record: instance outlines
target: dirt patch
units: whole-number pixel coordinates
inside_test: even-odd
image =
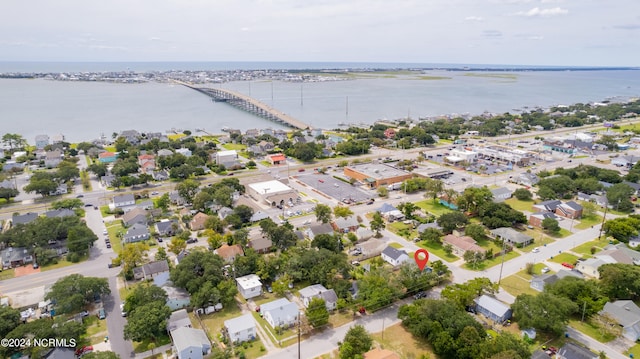
[[[27,265],[25,266],[17,267],[14,269],[15,277],[18,277],[40,272],[41,271],[39,267],[35,270],[32,265]]]

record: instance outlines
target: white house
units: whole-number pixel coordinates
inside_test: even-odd
[[[228,337],[230,342],[237,343],[254,340],[256,337],[256,324],[252,315],[248,313],[241,316],[224,321],[224,326]]]
[[[245,299],[249,299],[258,296],[262,294],[262,284],[259,277],[254,274],[250,274],[242,277],[236,278],[237,288],[240,293]]]
[[[283,327],[287,328],[295,325],[298,319],[299,309],[297,305],[284,298],[281,298],[274,301],[261,305],[260,309],[263,317],[274,329],[277,327]]]
[[[336,309],[337,303],[337,295],[333,289],[326,289],[323,285],[319,284],[316,284],[303,288],[299,290],[299,295],[302,302],[305,307],[308,307],[310,302],[314,298],[320,298],[324,300],[326,308],[330,311]]]
[[[135,205],[135,198],[133,194],[126,194],[122,195],[115,196],[114,195],[112,204],[113,208],[120,208],[126,211],[128,208]]]
[[[200,329],[196,329],[187,327],[181,327],[172,331],[171,335],[174,345],[174,350],[178,359],[201,359],[211,351],[211,344],[204,331]]]
[[[404,250],[400,250],[390,246],[388,246],[382,251],[381,255],[382,259],[394,266],[397,266],[403,263],[409,259],[408,254]]]
[[[618,301],[606,303],[600,314],[607,314],[617,321],[622,328],[622,335],[626,338],[634,342],[640,339],[640,309],[632,300],[618,300]]]
[[[222,164],[232,162],[238,160],[238,155],[236,150],[223,150],[225,151],[220,151],[216,152],[215,156],[216,164]]]
[[[175,152],[183,155],[186,157],[190,157],[192,154],[192,152],[187,148],[179,148],[178,150],[177,148]]]

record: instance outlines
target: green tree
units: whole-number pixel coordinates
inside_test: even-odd
[[[137,286],[127,295],[124,308],[127,313],[132,312],[138,308],[143,306],[146,304],[157,301],[163,303],[165,303],[167,299],[167,294],[164,290],[159,287],[155,285],[143,283]]]
[[[471,265],[473,269],[477,269],[477,265],[481,264],[484,260],[486,256],[482,253],[478,251],[473,251],[469,250],[464,252],[463,258],[467,264]]]
[[[177,237],[175,237],[171,239],[170,243],[167,244],[167,249],[172,253],[176,255],[177,255],[187,248],[187,246],[186,241]]]
[[[306,317],[310,324],[314,328],[319,328],[327,324],[329,319],[329,313],[326,307],[325,300],[321,298],[313,297],[309,303],[305,313]]]
[[[533,196],[531,192],[528,190],[524,188],[518,188],[513,193],[515,197],[519,200],[524,201],[528,201],[532,200]]]
[[[87,354],[83,355],[83,358],[88,359],[120,359],[119,355],[111,351],[97,351],[95,352],[91,352]]]
[[[551,233],[558,233],[561,229],[557,220],[553,218],[545,218],[542,222],[541,224],[543,229]]]
[[[159,337],[166,334],[166,329],[167,321],[171,314],[171,310],[164,302],[158,301],[154,301],[144,304],[136,309],[128,315],[127,323],[124,328],[124,338],[127,340],[142,341],[147,340],[154,341]]]
[[[572,277],[565,277],[551,284],[546,285],[544,290],[554,295],[567,298],[579,306],[579,313],[584,313],[587,317],[591,317],[601,311],[609,298],[605,296],[601,287],[595,280],[584,280],[580,278]]]
[[[9,306],[0,306],[0,337],[5,338],[8,333],[18,326],[21,322],[21,318],[20,311]]]
[[[383,186],[379,186],[377,190],[377,195],[378,193],[379,197],[386,198],[388,197],[388,194],[389,192],[387,188]]]
[[[600,285],[605,295],[612,299],[620,299],[637,300],[640,296],[640,267],[629,264],[605,264],[597,268],[600,276]]]
[[[55,201],[51,203],[51,207],[54,209],[69,209],[80,208],[85,204],[79,199],[65,199],[61,200]]]
[[[473,300],[478,297],[484,294],[493,294],[497,290],[496,285],[487,278],[483,277],[479,277],[468,281],[463,284],[455,284],[449,285],[442,290],[441,296],[449,300],[463,308],[473,305]]]
[[[321,204],[317,204],[314,210],[316,217],[316,218],[318,222],[327,223],[331,220],[331,208],[327,205]]]
[[[88,254],[89,250],[92,245],[98,238],[93,232],[93,231],[83,224],[84,225],[79,225],[69,228],[67,236],[67,247],[70,253],[76,253],[80,255]]]
[[[90,164],[87,168],[88,171],[93,173],[97,176],[96,177],[100,178],[106,175],[107,171],[107,167],[106,164],[98,162],[93,162],[95,163]]]
[[[487,186],[477,188],[479,187],[467,187],[457,201],[458,207],[463,210],[473,213],[477,213],[479,207],[483,206],[486,202],[491,202],[494,196]]]
[[[628,242],[630,238],[638,235],[638,228],[640,228],[640,219],[633,216],[627,217],[619,217],[608,221],[604,224],[603,228],[606,235],[613,237],[617,240],[623,242]]]
[[[27,144],[26,140],[20,135],[18,134],[9,133],[5,133],[2,137],[2,141],[4,144],[9,146],[11,150],[24,148]]]
[[[426,188],[425,197],[429,197],[433,199],[434,203],[438,197],[444,190],[444,184],[441,180],[435,179],[428,179],[426,183]]]
[[[176,185],[176,189],[179,195],[188,203],[192,203],[194,197],[198,191],[199,187],[199,183],[192,179],[187,179]]]
[[[420,239],[423,240],[434,243],[442,243],[441,239],[443,235],[441,231],[436,228],[427,228],[427,229],[423,231],[420,235]]]
[[[341,217],[342,218],[346,218],[351,216],[354,214],[349,207],[345,206],[337,205],[339,206],[334,207],[333,212],[335,217],[337,218]]]
[[[2,187],[4,188],[0,188],[0,199],[4,199],[8,201],[12,198],[18,196],[19,192],[17,189],[11,188],[6,188]],[[1,167],[0,165],[0,169],[1,171]]]
[[[85,277],[79,274],[72,274],[56,281],[49,292],[45,295],[45,299],[55,301],[56,312],[60,314],[73,313],[79,312],[87,305],[94,301],[94,296],[100,296],[111,293],[109,287],[107,280],[103,278]]]
[[[476,224],[470,224],[465,227],[465,235],[466,235],[470,237],[477,241],[483,240],[485,237],[485,229],[483,226]]]
[[[34,192],[41,195],[43,197],[49,196],[51,192],[52,193],[56,191],[58,184],[54,180],[46,178],[36,178],[35,174],[30,180],[29,184],[23,188],[25,192],[29,193]]]
[[[380,236],[380,231],[385,228],[385,224],[381,214],[377,211],[373,213],[372,221],[371,219],[370,224],[370,226],[372,231],[376,232],[376,236]]]
[[[563,333],[570,317],[570,315],[578,310],[578,306],[567,298],[559,297],[549,293],[544,292],[536,296],[525,294],[519,295],[512,306],[514,318],[521,328],[535,328],[542,331],[559,335]]]
[[[333,252],[338,253],[342,251],[342,239],[340,235],[324,234],[319,234],[313,237],[315,238],[311,241],[311,246],[317,248],[324,248]]]
[[[462,213],[457,211],[455,212],[450,212],[442,214],[437,220],[438,225],[441,227],[444,233],[451,233],[455,229],[468,223],[468,217]]]
[[[353,359],[362,358],[362,354],[370,350],[373,343],[373,341],[370,335],[362,325],[355,325],[348,330],[342,343],[339,351],[340,359]]]
[[[616,210],[624,212],[630,212],[634,209],[633,204],[630,200],[630,197],[636,192],[633,188],[628,185],[624,183],[617,183],[607,189],[606,194],[607,200],[610,205]]]
[[[401,290],[399,283],[393,278],[390,270],[385,267],[378,267],[371,270],[364,275],[358,283],[359,287],[358,298],[366,309],[371,312],[376,311],[390,304],[400,296]]]

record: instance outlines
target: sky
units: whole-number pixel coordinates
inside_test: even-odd
[[[191,61],[366,62],[483,64],[573,66],[640,66],[640,2],[636,0],[107,0],[1,0],[0,5],[0,61]]]

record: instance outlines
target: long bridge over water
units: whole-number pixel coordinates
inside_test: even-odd
[[[175,81],[177,83],[202,93],[210,97],[216,102],[225,102],[239,109],[286,126],[298,129],[310,129],[311,126],[269,106],[255,99],[240,93],[231,90],[202,87],[197,87],[181,81]]]

